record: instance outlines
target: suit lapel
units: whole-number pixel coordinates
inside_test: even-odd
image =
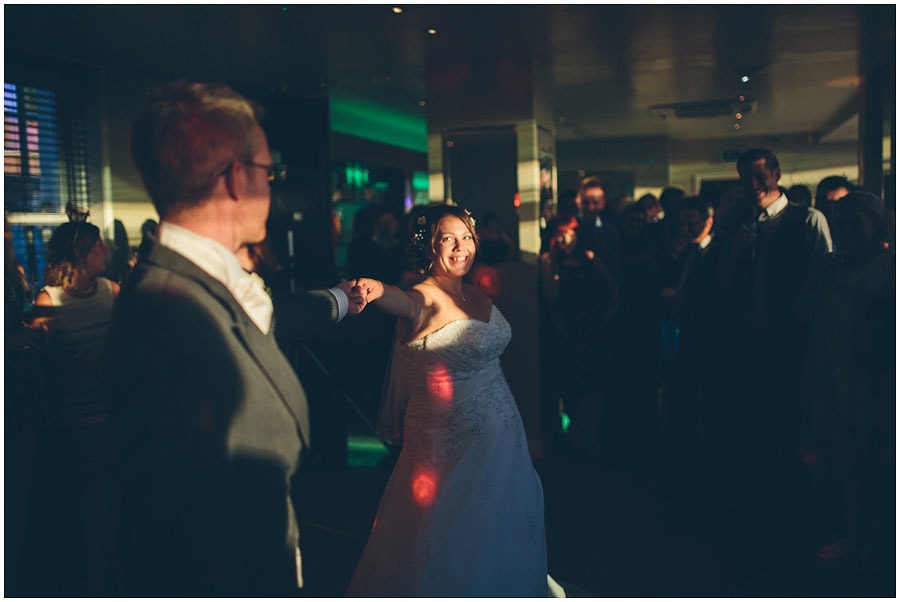
[[[232,331],[254,360],[261,371],[279,393],[280,399],[294,418],[304,444],[308,447],[310,429],[306,396],[292,367],[278,346],[271,331],[267,336],[263,334],[242,310],[237,308],[240,319],[232,325]]]
[[[211,297],[227,309],[232,320],[231,329],[233,334],[277,392],[281,401],[293,417],[304,445],[308,447],[310,430],[306,396],[292,367],[278,347],[271,330],[268,335],[263,334],[250,319],[233,296],[221,282],[213,278],[183,256],[156,243],[147,257],[148,263],[180,274],[185,277],[195,281],[207,291]]]

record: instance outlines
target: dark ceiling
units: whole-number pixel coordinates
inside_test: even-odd
[[[895,5],[628,5],[409,5],[396,15],[389,5],[156,5],[4,5],[6,46],[21,45],[82,61],[141,72],[155,78],[186,77],[225,80],[238,85],[265,85],[291,95],[331,94],[360,98],[413,115],[424,115],[426,61],[531,55],[550,68],[558,141],[641,136],[665,136],[674,139],[705,139],[735,136],[734,100],[743,93],[748,99],[742,124],[743,135],[807,134],[828,139],[855,139],[860,76],[869,65],[888,64],[892,74],[895,55]],[[719,109],[722,100],[729,114],[700,118],[679,118],[667,104],[700,103],[686,108]],[[38,22],[42,35],[37,45],[35,33]],[[746,84],[738,79],[745,73],[751,77]]]

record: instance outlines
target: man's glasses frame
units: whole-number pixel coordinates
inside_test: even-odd
[[[262,164],[244,161],[238,161],[243,165],[265,169],[267,174],[267,179],[269,182],[286,180],[287,174],[287,165],[283,163]],[[222,173],[223,176],[230,171],[233,164],[230,164]]]

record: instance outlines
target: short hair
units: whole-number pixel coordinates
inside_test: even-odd
[[[665,186],[662,190],[659,197],[659,203],[662,209],[668,213],[674,213],[678,208],[683,199],[687,197],[687,194],[685,190],[676,186]]]
[[[637,200],[636,204],[646,211],[648,208],[653,207],[661,208],[661,205],[657,197],[650,193],[646,193]]]
[[[809,207],[812,202],[812,196],[808,187],[801,184],[795,184],[788,189],[786,195],[791,202]]]
[[[742,174],[747,167],[761,159],[765,159],[765,164],[768,170],[774,170],[780,168],[780,165],[776,155],[767,149],[761,148],[752,148],[742,153],[737,160],[737,169],[739,174]]]
[[[208,197],[222,172],[235,161],[252,161],[255,149],[255,130],[262,118],[262,109],[224,84],[194,82],[179,80],[151,89],[140,106],[132,129],[131,154],[146,189],[159,215],[163,218],[178,206],[193,206]]]
[[[646,220],[646,211],[645,207],[640,204],[640,202],[634,202],[630,203],[624,207],[618,217],[619,220],[623,220],[632,213],[640,213],[642,217]]]
[[[55,228],[47,244],[46,265],[44,273],[45,285],[66,287],[72,284],[76,270],[83,265],[86,259],[100,238],[100,230],[96,225],[82,221],[71,221],[62,224]]]
[[[854,187],[846,177],[838,175],[834,175],[826,177],[819,182],[816,189],[816,200],[824,200],[827,193],[841,188],[846,188],[848,192],[854,191]]]
[[[462,221],[473,238],[477,252],[480,248],[480,243],[476,228],[476,224],[469,211],[458,206],[447,204],[435,204],[422,209],[418,216],[413,218],[410,241],[410,257],[414,266],[419,269],[426,270],[434,254],[437,234],[437,227],[440,221],[447,216],[456,217]]]
[[[600,179],[595,177],[588,177],[583,179],[579,188],[579,192],[583,194],[587,189],[592,188],[601,188],[606,195],[606,187]]]
[[[680,203],[678,207],[678,212],[681,213],[687,211],[696,210],[699,214],[705,218],[713,217],[714,211],[712,204],[702,197],[693,196],[684,198]]]

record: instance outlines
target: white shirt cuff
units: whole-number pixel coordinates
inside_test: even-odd
[[[335,287],[327,289],[336,299],[338,306],[338,316],[336,321],[340,322],[347,314],[349,306],[349,301],[347,295],[339,288]]]

